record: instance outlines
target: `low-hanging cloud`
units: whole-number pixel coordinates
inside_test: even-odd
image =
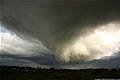
[[[42,44],[43,43],[39,41],[33,37],[31,37],[31,40],[26,40],[19,37],[15,34],[10,32],[7,30],[4,31],[6,32],[0,32],[1,35],[0,36],[1,37],[0,41],[1,43],[0,44],[0,48],[1,54],[0,52],[1,56],[3,53],[6,54],[16,55],[23,56],[35,56],[44,55],[41,53],[48,54],[51,52]]]
[[[61,60],[71,61],[69,60],[71,59],[75,60],[78,59],[83,60],[85,59],[87,61],[96,59],[100,59],[106,57],[114,56],[117,51],[118,53],[120,45],[120,40],[119,36],[120,32],[120,27],[119,29],[120,24],[114,24],[110,23],[112,24],[108,24],[100,27],[96,29],[95,30],[94,32],[85,36],[80,36],[79,38],[75,38],[77,39],[71,44],[66,45],[62,50],[63,52],[62,51],[60,55],[58,55],[58,57],[61,56],[63,56],[59,58],[63,58]]]
[[[2,22],[4,26],[11,30],[17,32],[18,31],[24,34],[25,35],[30,33],[35,37],[43,42],[47,47],[48,48],[55,53],[57,59],[63,61],[68,62],[72,60],[76,60],[78,59],[87,61],[90,60],[98,59],[102,58],[106,56],[112,56],[114,52],[113,51],[119,48],[119,41],[120,39],[118,37],[120,33],[119,23],[120,21],[120,10],[119,12],[120,7],[119,4],[120,4],[119,0],[93,0],[87,1],[89,0],[82,1],[84,0],[76,1],[72,1],[65,0],[63,1],[48,1],[28,2],[16,2],[18,1],[11,2],[9,1],[3,2],[2,9]]]

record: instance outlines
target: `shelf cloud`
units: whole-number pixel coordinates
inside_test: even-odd
[[[17,39],[17,37],[13,36],[12,35],[11,40],[15,38],[14,41],[19,45],[13,44],[11,47],[11,42],[9,43],[10,40],[7,40],[7,45],[10,47],[3,49],[5,50],[9,48],[15,48],[14,52],[17,51],[21,54],[27,55],[28,53],[34,55],[39,50],[40,46],[41,45],[37,43],[40,41],[46,46],[46,49],[49,49],[55,55],[57,60],[63,62],[77,61],[78,60],[85,61],[89,61],[102,59],[106,57],[114,56],[117,51],[118,53],[120,45],[120,40],[119,36],[120,32],[120,1],[118,0],[69,0],[71,1],[65,0],[60,1],[55,0],[39,1],[19,1],[15,0],[13,1],[7,0],[3,2],[2,3],[2,14],[2,20],[2,26],[14,33],[19,37],[21,37],[25,40],[21,40],[21,38]],[[24,41],[35,38],[37,41],[30,42]],[[9,33],[4,33],[5,36],[11,36],[7,34]],[[20,48],[18,47],[16,50],[16,46],[22,46]],[[42,49],[39,51],[44,51],[44,50],[42,45]],[[4,47],[5,46],[4,41],[2,43]],[[10,38],[6,38],[6,39],[10,39]]]

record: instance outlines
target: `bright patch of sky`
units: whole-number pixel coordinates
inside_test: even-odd
[[[2,28],[0,26],[0,32],[2,32]]]
[[[4,32],[2,33],[5,33],[9,31],[7,30],[2,26],[0,24],[0,33]]]

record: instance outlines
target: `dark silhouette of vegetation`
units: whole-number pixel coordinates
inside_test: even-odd
[[[0,66],[0,80],[94,80],[96,78],[120,78],[120,68],[116,67],[118,68],[106,69],[108,68],[91,69],[93,68],[87,69],[81,69],[77,70],[71,69],[56,69],[52,67],[48,69],[49,68],[36,67],[38,68],[31,67],[25,66],[27,67],[13,66]]]

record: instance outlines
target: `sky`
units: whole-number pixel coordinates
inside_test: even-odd
[[[5,65],[34,66],[50,67],[61,68],[70,68],[74,69],[85,68],[97,68],[101,67],[110,68],[118,66],[120,66],[120,40],[119,36],[120,32],[120,1],[118,0],[62,0],[34,0],[36,1],[28,0],[6,0],[1,3],[1,23],[0,30],[1,38],[0,51],[1,65]]]

